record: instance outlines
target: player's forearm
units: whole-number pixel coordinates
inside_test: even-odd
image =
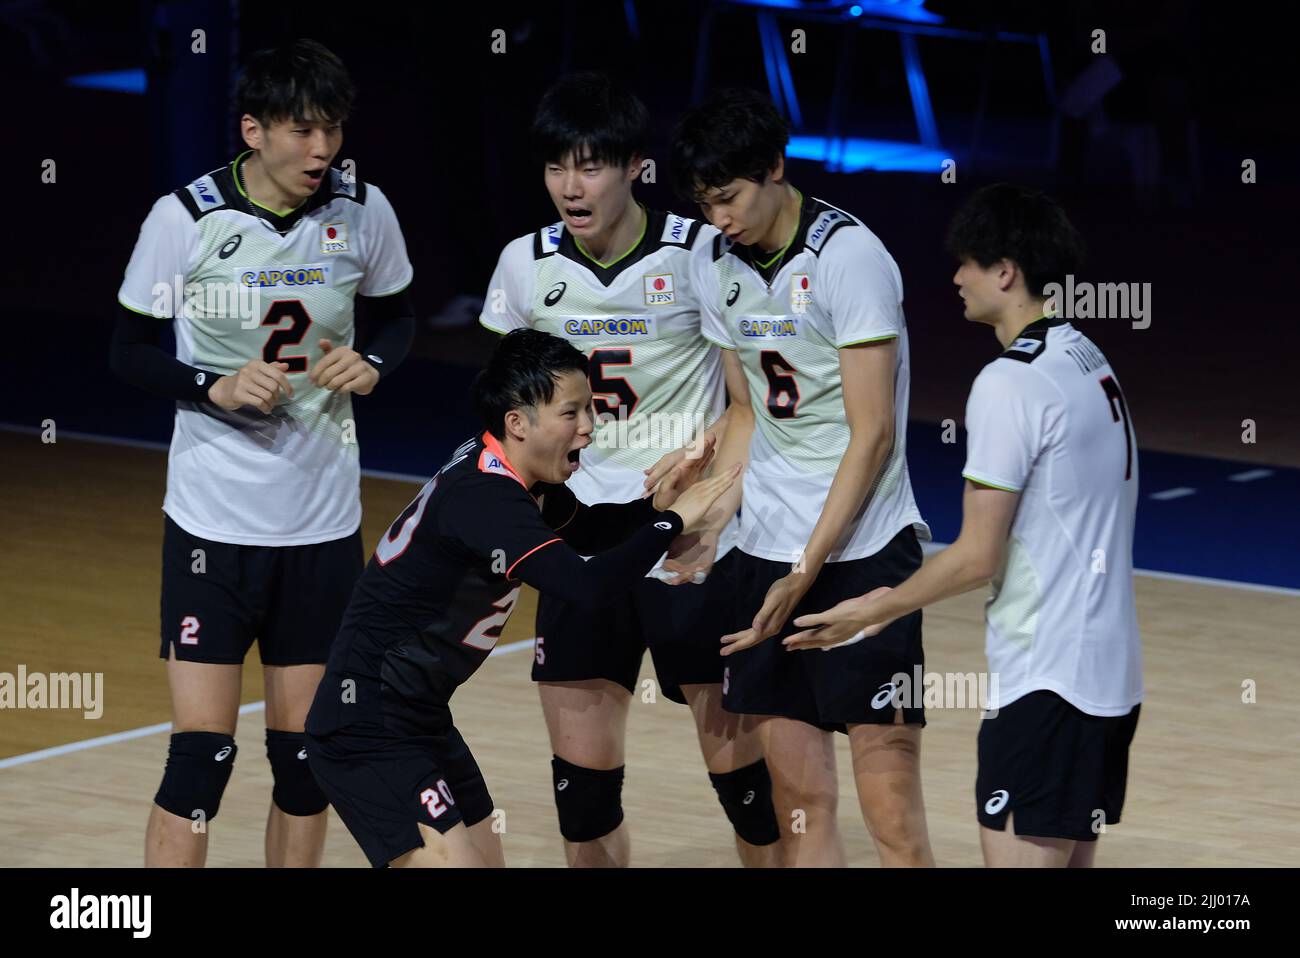
[[[362,297],[370,323],[370,328],[366,336],[356,347],[356,351],[366,358],[377,371],[381,380],[392,373],[403,361],[409,353],[414,338],[416,325],[413,305],[408,292],[404,291],[386,297]]]
[[[584,561],[580,555],[566,545],[558,543],[540,549],[523,560],[516,568],[514,575],[543,592],[554,596],[585,610],[594,611],[613,602],[645,576],[682,528],[681,518],[673,511],[652,514],[653,521],[645,522],[623,542]]]
[[[990,558],[959,538],[957,542],[928,559],[919,570],[901,584],[872,604],[872,622],[888,622],[946,598],[964,593],[988,584],[994,572]]]
[[[859,430],[852,433],[847,447],[838,467],[825,503],[802,556],[802,571],[815,577],[826,560],[845,529],[859,512],[869,492],[873,482],[892,445],[892,429],[880,429],[867,432]]]
[[[748,465],[750,445],[755,424],[752,407],[732,402],[727,409],[725,429],[718,444],[712,469],[714,475],[722,474],[738,463],[741,465],[741,477]],[[706,528],[713,531],[720,531],[735,515],[741,504],[743,488],[743,479],[738,479],[713,505],[707,513]]]
[[[581,554],[590,555],[609,549],[621,543],[643,526],[655,520],[659,514],[654,508],[652,498],[644,498],[625,503],[603,503],[590,506],[575,501],[576,509],[572,518],[556,530],[568,544]]]
[[[158,343],[164,319],[141,315],[121,306],[117,316],[110,347],[110,367],[119,380],[162,397],[180,401],[209,402],[209,390],[222,374],[186,364],[164,351]]]
[[[728,405],[715,421],[702,432],[701,438],[712,436],[719,445],[723,440],[733,407],[733,405]]]

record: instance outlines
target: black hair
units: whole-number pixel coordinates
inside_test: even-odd
[[[952,220],[946,238],[947,251],[960,260],[970,259],[986,269],[1003,258],[1013,261],[1022,273],[1029,295],[1044,298],[1046,286],[1054,282],[1064,285],[1066,275],[1077,271],[1084,261],[1085,243],[1061,207],[1041,191],[1006,183],[1000,183],[980,189],[966,200]]]
[[[564,76],[545,92],[536,111],[531,130],[533,151],[538,162],[548,163],[561,161],[572,152],[576,159],[588,159],[616,166],[625,166],[636,156],[644,155],[648,131],[648,115],[644,104],[632,93],[616,85],[605,74],[586,72]]]
[[[238,81],[236,99],[238,113],[251,115],[265,126],[283,120],[299,121],[310,118],[330,122],[341,122],[349,117],[355,96],[355,88],[341,60],[319,42],[308,39],[300,39],[276,48],[260,50],[251,55]]]
[[[783,156],[789,140],[788,123],[768,98],[752,90],[736,88],[721,91],[706,101],[690,108],[680,119],[673,133],[671,164],[674,190],[683,198],[693,202],[700,192],[723,186],[737,178],[762,183]]]
[[[585,355],[565,339],[532,328],[513,330],[501,339],[486,366],[476,377],[471,388],[471,396],[486,429],[499,440],[505,435],[504,417],[512,409],[527,409],[531,418],[533,409],[552,401],[559,374],[572,370],[587,375],[588,361]]]

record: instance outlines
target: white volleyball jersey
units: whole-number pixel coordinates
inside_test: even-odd
[[[1096,345],[1063,319],[1041,319],[1025,328],[1007,350],[983,369],[975,381],[967,405],[968,453],[963,475],[973,482],[1020,493],[1004,564],[995,577],[986,610],[986,643],[990,674],[997,674],[997,695],[989,708],[1000,708],[1035,690],[1051,690],[1084,712],[1100,716],[1126,715],[1143,697],[1141,653],[1134,599],[1132,553],[1138,482],[1136,443],[1129,411],[1114,372]]]
[[[133,311],[175,321],[178,360],[223,375],[234,374],[251,359],[287,363],[294,396],[277,404],[269,416],[249,406],[230,413],[211,403],[178,402],[170,451],[164,511],[181,527],[202,538],[241,544],[287,546],[325,541],[350,535],[360,523],[358,447],[350,397],[313,386],[307,372],[324,356],[319,340],[352,347],[354,295],[380,296],[398,293],[409,284],[413,272],[394,210],[378,188],[350,179],[338,170],[298,208],[283,217],[259,207],[246,194],[235,170],[241,158],[158,200],[144,222],[119,292],[119,303]]]
[[[590,381],[598,423],[590,446],[582,451],[580,469],[566,483],[585,504],[629,501],[644,494],[644,471],[667,453],[680,448],[718,419],[726,405],[720,352],[701,334],[699,305],[690,265],[692,257],[707,257],[717,230],[698,221],[659,211],[646,210],[644,235],[625,256],[603,267],[585,254],[560,222],[511,241],[502,252],[488,290],[480,323],[498,334],[527,326],[564,338],[588,356]],[[718,556],[732,548],[735,522],[724,529]]]
[[[894,440],[862,505],[829,554],[828,561],[846,561],[876,554],[909,524],[923,540],[931,537],[913,498],[905,455],[910,376],[907,334],[902,307],[902,284],[897,266],[879,239],[858,218],[810,197],[803,202],[796,236],[783,256],[765,271],[755,261],[755,248],[729,245],[721,235],[714,242],[712,263],[703,264],[699,283],[713,286],[704,315],[704,335],[738,355],[747,379],[756,422],[743,491],[739,547],[749,554],[776,561],[797,561],[810,539],[849,441],[839,363],[839,349],[895,338],[897,346],[894,374]]]

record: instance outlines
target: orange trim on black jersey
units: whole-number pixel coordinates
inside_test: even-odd
[[[573,511],[567,519],[558,526],[554,527],[554,531],[559,531],[568,525],[574,518],[578,514],[580,503],[575,499]]]
[[[557,537],[540,544],[532,549],[531,549],[512,564],[507,570],[504,577],[509,580],[513,569],[521,562],[529,556],[548,545],[561,541],[561,538]]]
[[[480,472],[492,472],[498,474],[505,474],[515,479],[527,492],[527,486],[509,461],[500,442],[486,430],[482,435],[484,449],[479,458],[477,466]],[[499,464],[500,469],[491,467],[488,462],[489,456]]]

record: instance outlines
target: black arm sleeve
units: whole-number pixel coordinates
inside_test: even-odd
[[[110,347],[110,368],[120,380],[150,392],[170,399],[203,402],[209,401],[208,391],[221,374],[186,364],[165,352],[159,344],[164,322],[168,320],[142,315],[120,305]]]
[[[382,380],[401,364],[410,351],[416,328],[414,308],[407,289],[393,295],[380,297],[358,297],[362,302],[368,328],[366,335],[357,345],[357,352],[367,358],[377,370]]]
[[[517,563],[510,577],[520,579],[540,590],[588,611],[599,609],[615,601],[646,574],[682,529],[682,521],[675,512],[654,513],[652,509],[649,516],[654,522],[645,522],[621,543],[584,561],[578,553],[559,542],[536,549]]]
[[[605,503],[589,506],[577,500],[566,485],[547,486],[543,501],[543,517],[572,548],[582,555],[592,555],[610,548],[628,538],[637,528],[653,521],[657,516],[651,496],[625,503]]]

